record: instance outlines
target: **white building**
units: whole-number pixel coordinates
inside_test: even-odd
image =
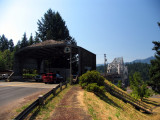
[[[125,85],[128,79],[128,70],[127,66],[125,66],[123,61],[123,57],[118,57],[120,58],[116,58],[111,62],[113,63],[108,64],[107,70],[107,74],[113,75],[111,74],[115,75],[119,75],[122,81],[122,84]]]

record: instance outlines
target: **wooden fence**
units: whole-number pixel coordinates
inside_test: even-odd
[[[143,102],[132,97],[126,93],[121,91],[115,87],[107,84],[106,82],[106,87],[108,91],[109,92],[115,96],[123,100],[124,101],[129,103],[136,107],[138,109],[140,109],[148,113],[152,113],[152,108],[148,105]]]

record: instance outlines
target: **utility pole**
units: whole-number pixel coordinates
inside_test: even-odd
[[[106,70],[106,65],[107,59],[106,58],[106,54],[104,54],[104,75],[106,78],[107,68]]]
[[[71,47],[67,46],[66,46],[64,50],[65,53],[70,53],[70,84],[72,84],[72,47],[70,46]]]

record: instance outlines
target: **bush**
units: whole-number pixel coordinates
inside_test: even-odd
[[[99,94],[104,94],[105,92],[105,87],[103,86],[98,86],[97,83],[90,83],[92,84],[88,84],[88,86],[86,88],[87,91],[97,93],[95,94],[101,93]]]
[[[88,84],[93,83],[97,83],[98,86],[103,86],[104,84],[104,80],[105,80],[103,76],[101,76],[99,72],[94,70],[95,71],[89,71],[84,74],[80,77],[79,78],[81,87],[83,83],[84,84],[85,82],[85,86],[82,87],[86,87]]]
[[[79,81],[79,83],[83,89],[87,89],[85,90],[96,93],[100,93],[101,94],[105,92],[104,81],[105,80],[103,76],[101,76],[99,72],[95,71],[89,71],[87,72],[80,77],[79,78],[80,83]]]
[[[32,74],[26,73],[28,74],[23,74],[23,78],[27,78],[30,79],[34,78],[37,74]]]

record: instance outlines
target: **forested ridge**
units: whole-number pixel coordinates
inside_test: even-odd
[[[146,63],[126,63],[128,64],[124,64],[127,66],[128,70],[128,74],[129,76],[134,74],[135,72],[139,72],[141,74],[142,78],[144,81],[148,81],[149,79],[149,73],[150,65]],[[104,73],[104,65],[99,65],[101,66],[97,66],[96,70],[101,73]]]
[[[148,81],[149,79],[149,73],[150,65],[146,63],[127,63],[126,65],[128,69],[128,73],[130,77],[131,76],[136,72],[139,72],[140,73],[143,80],[144,81]]]

